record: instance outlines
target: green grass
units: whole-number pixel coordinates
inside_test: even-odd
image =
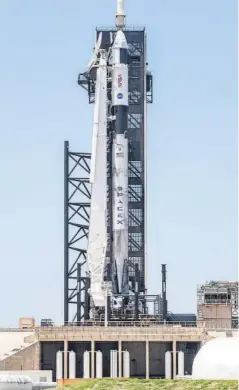
[[[85,389],[92,390],[149,390],[159,389],[163,390],[206,390],[238,390],[238,381],[206,381],[198,380],[200,381],[186,380],[152,380],[128,379],[124,380],[116,379],[97,379],[95,380],[82,380],[78,383],[73,385],[67,385],[63,387],[69,390],[83,390]]]

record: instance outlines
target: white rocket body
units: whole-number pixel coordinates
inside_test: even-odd
[[[124,25],[124,0],[117,0],[117,6],[116,25],[119,29],[116,34],[112,49],[113,54],[112,71],[112,117],[113,121],[112,168],[112,261],[117,283],[116,289],[119,294],[124,294],[129,292],[128,269],[128,140],[127,136],[128,118],[128,45],[124,34],[121,29]],[[107,111],[108,102],[107,89],[107,78],[108,71],[107,54],[101,50],[102,34],[100,34],[96,45],[94,54],[88,66],[88,72],[97,67],[96,78],[96,88],[94,114],[94,121],[90,178],[91,186],[91,200],[90,221],[88,241],[87,262],[90,274],[91,284],[90,288],[93,301],[96,307],[101,307],[105,305],[104,276],[106,262],[107,242],[107,127],[108,116]]]
[[[113,224],[113,258],[116,268],[119,293],[128,293],[128,142],[127,133],[128,111],[128,66],[127,62],[128,48],[124,33],[120,29],[117,33],[112,49],[113,53],[112,78],[112,103],[114,119],[113,127],[114,129],[112,155],[112,182],[113,186],[112,190]]]
[[[107,160],[106,156],[107,144],[107,136],[106,132],[107,122],[107,64],[105,56],[102,53],[97,70],[96,88],[94,114],[94,121],[92,147],[91,168],[90,176],[91,190],[91,199],[90,220],[88,242],[87,260],[91,281],[90,291],[95,306],[100,307],[104,306],[105,302],[105,297],[103,289],[104,270],[105,264],[107,244],[107,224],[106,220],[107,206]],[[95,66],[94,58],[90,66]]]

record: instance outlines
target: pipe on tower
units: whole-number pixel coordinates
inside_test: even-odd
[[[126,17],[124,10],[124,0],[117,0],[117,5],[116,22],[116,27],[121,28],[123,28],[125,25],[125,15]]]
[[[163,320],[167,321],[167,299],[166,282],[166,264],[162,264],[162,293],[163,311]]]

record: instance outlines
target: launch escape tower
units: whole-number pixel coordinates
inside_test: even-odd
[[[106,202],[107,214],[106,230],[107,238],[107,246],[103,273],[106,288],[114,289],[114,299],[107,298],[108,302],[103,311],[98,311],[96,319],[102,319],[107,306],[107,316],[109,320],[133,318],[139,320],[141,315],[147,315],[147,302],[154,302],[154,314],[160,316],[161,310],[161,299],[159,295],[147,295],[146,278],[146,256],[147,252],[146,243],[146,211],[147,191],[146,184],[147,158],[146,154],[147,104],[153,102],[153,86],[151,73],[147,70],[146,47],[146,36],[145,29],[129,29],[124,26],[124,12],[118,12],[116,27],[109,29],[96,29],[95,61],[100,69],[100,63],[104,64],[104,58],[112,49],[118,30],[123,31],[128,47],[128,100],[126,132],[128,143],[127,197],[128,223],[127,229],[128,253],[127,272],[130,294],[124,297],[124,293],[116,291],[115,285],[114,265],[112,261],[113,209],[113,166],[112,157],[115,115],[112,109],[112,75],[107,66],[107,121],[106,186],[107,198]],[[89,320],[92,301],[89,293],[91,284],[91,275],[87,271],[87,253],[89,233],[91,198],[91,186],[89,178],[91,174],[91,153],[76,153],[69,151],[69,142],[65,141],[65,175],[64,186],[65,190],[64,217],[64,316],[65,323],[77,321],[77,322]],[[79,75],[78,84],[87,91],[90,104],[96,104],[97,85],[96,81],[99,74],[91,65],[87,71]],[[122,0],[118,0],[122,7]],[[101,73],[105,68],[101,66]],[[99,103],[103,100],[102,96]]]

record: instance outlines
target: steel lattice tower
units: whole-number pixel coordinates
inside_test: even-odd
[[[128,43],[130,59],[129,76],[129,102],[128,123],[129,151],[129,161],[128,165],[129,173],[128,189],[129,203],[129,260],[132,265],[129,269],[130,280],[134,283],[135,275],[135,270],[134,265],[138,263],[140,275],[140,293],[146,293],[146,195],[146,117],[146,107],[147,103],[152,103],[153,99],[152,90],[152,75],[147,71],[146,56],[146,38],[145,29],[137,30],[130,30],[126,29],[124,32]],[[103,36],[102,43],[102,47],[108,50],[110,46],[112,37],[116,32],[115,28],[111,30],[103,29],[97,29],[97,39],[101,31]],[[110,184],[111,176],[109,172],[108,200],[109,198],[109,216],[112,209],[110,201],[112,198],[112,190]],[[108,161],[110,166],[111,155],[109,152]]]
[[[146,257],[147,249],[146,244],[147,228],[146,224],[147,218],[146,212],[147,192],[146,182],[147,176],[146,154],[147,118],[147,103],[153,103],[152,76],[147,70],[146,55],[146,36],[145,29],[124,29],[129,48],[130,61],[129,72],[129,104],[128,123],[129,153],[128,169],[129,173],[128,185],[129,215],[129,260],[130,264],[129,273],[130,281],[134,290],[135,276],[138,264],[140,278],[139,293],[146,294]],[[71,176],[73,172],[69,170],[69,159],[76,154],[79,159],[77,164],[88,174],[90,154],[82,153],[71,153],[65,148],[65,252],[64,261],[65,265],[64,322],[79,320],[83,317],[81,307],[87,308],[87,293],[84,287],[88,280],[80,275],[78,264],[84,264],[86,257],[86,240],[88,235],[89,213],[83,220],[79,210],[73,214],[78,221],[74,222],[78,229],[78,236],[73,236],[71,241],[69,235],[69,226],[71,222],[67,210],[72,210],[70,187],[72,183]],[[109,150],[108,158],[108,260],[111,255],[111,212],[112,208],[111,167],[111,154]],[[89,209],[90,194],[89,189],[82,191],[88,184],[87,179],[78,176],[78,184],[73,186],[74,195],[79,191],[86,200],[78,201],[77,208]],[[79,74],[78,84],[88,91],[89,103],[94,103],[95,91],[94,81],[90,78],[88,73]],[[96,29],[96,40],[102,31],[102,48],[108,50],[117,29]],[[70,261],[69,253],[72,252],[72,240],[74,245],[75,258]],[[83,284],[84,295],[81,294],[80,280]],[[111,133],[109,123],[108,129],[109,145]],[[85,159],[87,159],[87,167],[85,170]]]

